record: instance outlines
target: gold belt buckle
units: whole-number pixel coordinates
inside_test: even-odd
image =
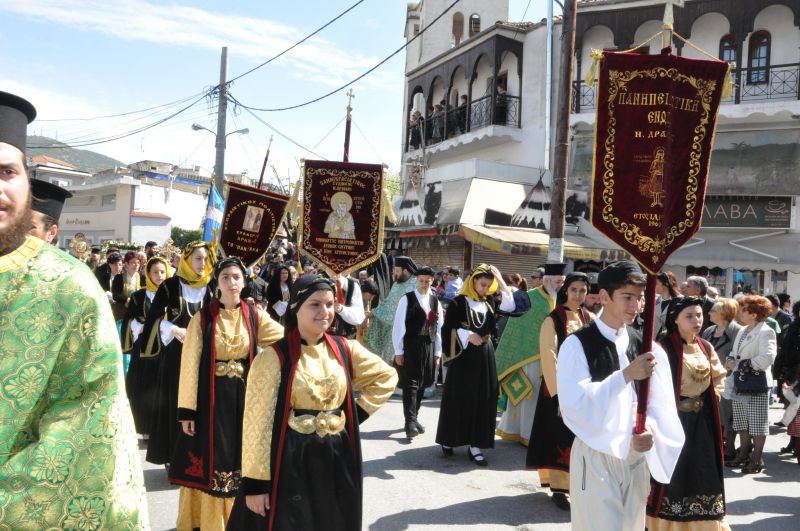
[[[230,360],[226,362],[217,362],[215,368],[215,375],[219,377],[226,376],[230,378],[243,378],[244,374],[244,367],[242,363],[236,360]]]
[[[339,433],[344,429],[345,423],[345,415],[343,411],[336,415],[325,412],[319,412],[316,416],[307,414],[296,416],[294,410],[291,410],[288,424],[293,430],[306,435],[315,433],[321,438],[327,435],[334,435]]]
[[[703,397],[697,397],[695,398],[685,398],[680,400],[679,410],[685,412],[693,412],[697,413],[701,411],[704,403]]]

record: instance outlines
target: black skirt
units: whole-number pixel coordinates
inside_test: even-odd
[[[489,340],[480,346],[470,345],[449,365],[441,402],[436,442],[449,447],[469,445],[479,448],[493,448],[497,413],[498,385],[493,343]]]
[[[529,437],[529,444],[526,457],[526,465],[529,470],[548,469],[569,472],[571,447],[575,436],[564,423],[562,418],[559,414],[559,405],[558,396],[552,397],[547,390],[546,385],[542,385],[539,393],[532,431]]]
[[[648,499],[647,512],[649,516],[667,520],[683,522],[703,520],[722,520],[726,511],[720,443],[720,431],[715,419],[713,405],[709,403],[708,393],[705,393],[705,402],[701,411],[696,413],[679,411],[678,415],[686,436],[686,440],[676,465],[670,484],[664,485],[651,479],[651,492]]]
[[[178,390],[180,374],[182,343],[174,338],[167,346],[163,347],[158,357],[158,368],[156,384],[154,410],[151,423],[146,459],[149,463],[160,464],[169,463],[177,440],[181,430],[177,417]]]
[[[138,337],[131,351],[131,360],[128,372],[126,376],[126,390],[132,413],[137,434],[150,435],[152,420],[155,414],[156,406],[157,385],[159,368],[159,357],[141,358],[141,349],[142,337]]]
[[[264,518],[250,511],[246,506],[244,493],[240,490],[227,526],[227,530],[267,530],[270,513],[275,512],[272,531],[322,530],[331,531],[360,531],[362,511],[359,473],[353,458],[349,435],[346,429],[336,435],[321,438],[314,434],[303,435],[289,428],[286,432],[276,502]]]

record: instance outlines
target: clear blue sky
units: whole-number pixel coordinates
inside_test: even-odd
[[[177,107],[111,119],[48,121],[65,118],[87,118],[138,110],[186,98],[218,83],[220,47],[229,46],[229,79],[246,71],[316,29],[355,2],[351,0],[300,0],[292,2],[257,0],[0,0],[0,66],[0,89],[28,97],[40,111],[31,131],[69,141],[105,138],[133,130],[170,115]],[[258,107],[278,107],[296,104],[321,95],[364,72],[404,43],[406,0],[367,0],[307,43],[277,61],[235,82],[230,92],[246,105]],[[388,163],[392,172],[399,170],[403,109],[403,51],[371,75],[355,84],[354,117],[350,160]],[[194,122],[215,130],[214,106],[202,101],[187,112],[159,126],[123,139],[86,148],[129,162],[146,159],[213,168],[214,142],[212,134],[190,130]],[[341,158],[345,125],[334,126],[344,117],[347,100],[343,92],[303,109],[274,113],[257,113],[268,123],[318,155],[332,159]],[[251,134],[228,136],[226,171],[258,175],[271,131],[243,110],[239,115],[229,112],[227,131],[248,127]],[[297,174],[296,159],[316,157],[275,134],[271,157],[280,175]],[[520,21],[527,6],[525,20],[538,21],[546,15],[546,0],[511,0],[509,20]]]

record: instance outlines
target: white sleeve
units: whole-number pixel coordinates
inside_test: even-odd
[[[679,419],[676,405],[669,359],[660,345],[655,344],[653,350],[657,363],[653,374],[650,379],[647,415],[647,425],[653,433],[654,445],[645,455],[651,475],[658,482],[668,484],[670,480],[685,441],[685,434]]]
[[[144,328],[144,324],[140,322],[135,319],[132,319],[130,325],[133,343],[134,341],[135,343]]]
[[[461,328],[457,330],[457,336],[461,344],[462,349],[467,348],[468,344],[468,337],[471,332],[470,330]]]
[[[439,302],[438,310],[437,325],[436,334],[434,348],[434,354],[436,358],[441,358],[442,354],[442,329],[444,322],[444,314],[441,307],[441,305]]]
[[[576,336],[572,335],[567,338],[559,349],[556,374],[560,408],[564,422],[583,442],[593,449],[626,460],[630,448],[633,425],[633,413],[634,399],[632,386],[625,382],[622,370],[618,370],[600,382],[593,383],[582,344]]]
[[[394,352],[396,356],[404,356],[403,343],[403,339],[406,331],[405,324],[407,305],[407,297],[403,296],[399,301],[396,309],[392,331],[392,343],[394,347]]]
[[[513,294],[510,290],[507,292],[501,292],[502,299],[500,304],[498,310],[509,313],[515,312],[516,306],[513,298]]]
[[[174,338],[173,329],[175,326],[171,321],[161,320],[159,327],[160,336],[162,344],[166,347]]]
[[[358,326],[364,321],[365,317],[361,292],[358,281],[352,281],[353,291],[350,305],[345,305],[339,313],[339,315],[344,321],[353,326]]]

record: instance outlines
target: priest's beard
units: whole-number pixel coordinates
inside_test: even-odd
[[[545,286],[545,289],[549,296],[554,300],[557,298],[558,290],[548,286]]]
[[[9,208],[8,212],[11,218],[7,227],[0,232],[0,256],[8,254],[17,249],[23,242],[32,224],[31,195],[29,194],[24,205],[20,206],[11,204],[7,205]]]

